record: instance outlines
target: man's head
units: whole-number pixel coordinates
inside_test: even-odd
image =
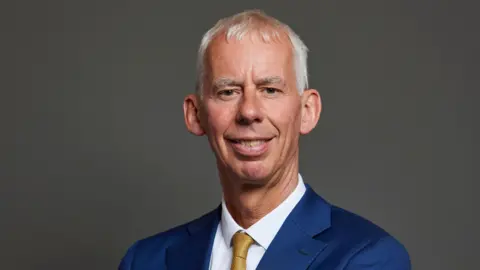
[[[315,126],[319,118],[321,107],[320,98],[316,90],[307,88],[307,48],[289,27],[259,11],[247,11],[219,21],[214,27],[205,34],[200,46],[198,60],[197,93],[186,97],[184,103],[185,120],[188,130],[195,135],[206,135],[215,154],[220,174],[232,179],[253,184],[265,184],[265,181],[288,171],[296,171],[298,166],[298,143],[300,134],[309,133]]]

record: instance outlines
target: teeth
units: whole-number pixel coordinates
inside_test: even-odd
[[[237,142],[245,146],[249,147],[253,147],[258,146],[265,142],[265,140],[241,140],[237,141]]]

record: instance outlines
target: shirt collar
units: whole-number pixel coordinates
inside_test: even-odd
[[[226,206],[224,199],[222,197],[222,215],[220,223],[221,228],[221,232],[227,246],[231,247],[231,240],[234,234],[238,231],[243,231],[250,235],[255,241],[258,244],[266,250],[280,229],[283,223],[290,213],[300,200],[306,191],[306,188],[301,175],[298,173],[298,183],[294,191],[279,205],[273,210],[247,229],[246,230],[239,225],[238,225],[229,212]]]

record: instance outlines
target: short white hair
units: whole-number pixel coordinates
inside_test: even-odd
[[[274,39],[278,39],[282,32],[286,33],[291,42],[294,58],[294,68],[296,75],[296,82],[297,88],[300,94],[306,89],[308,89],[308,77],[307,60],[308,48],[294,31],[287,25],[259,10],[248,10],[228,17],[221,19],[210,29],[203,35],[198,51],[197,60],[197,76],[196,89],[197,93],[203,96],[203,90],[205,75],[205,54],[211,42],[218,34],[222,33],[226,35],[227,40],[233,37],[239,40],[250,31],[257,31],[264,42],[268,42]]]

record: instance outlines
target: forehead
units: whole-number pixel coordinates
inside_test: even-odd
[[[208,49],[206,59],[209,70],[210,76],[214,78],[221,76],[226,77],[241,77],[245,76],[249,73],[253,76],[277,76],[286,77],[290,75],[289,73],[293,72],[293,53],[290,41],[286,35],[281,35],[277,38],[273,38],[267,41],[263,39],[260,33],[256,32],[252,32],[246,34],[239,40],[234,37],[227,39],[224,33],[217,35],[212,41]]]

